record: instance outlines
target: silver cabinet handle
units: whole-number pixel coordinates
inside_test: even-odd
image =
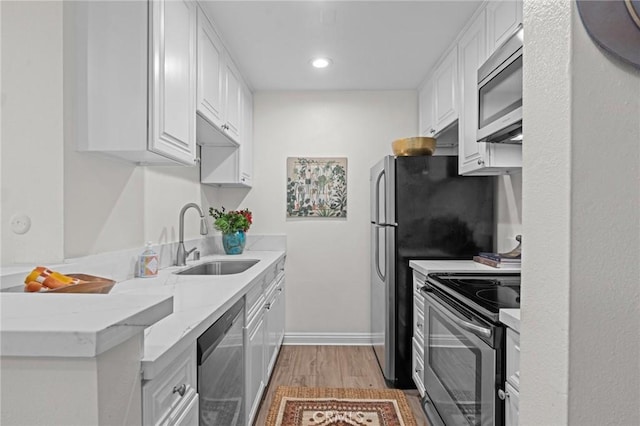
[[[186,392],[186,384],[183,384],[178,387],[179,386],[174,386],[172,394],[173,393],[177,393],[181,396],[179,397],[183,397]]]
[[[416,374],[417,373],[421,372],[421,369],[420,369],[416,367],[415,370]]]
[[[431,128],[433,129],[430,129],[430,134],[435,134],[436,130],[435,132],[435,129]]]
[[[508,391],[505,391],[501,389],[498,390],[498,395],[499,399],[504,400],[510,397],[510,395]]]
[[[482,159],[478,159],[477,164],[480,165],[484,165],[484,161]]]
[[[270,310],[271,304],[272,303],[266,303],[265,305],[265,309],[268,310]]]
[[[418,328],[422,328],[423,326],[423,324],[422,323],[418,323],[416,324]]]

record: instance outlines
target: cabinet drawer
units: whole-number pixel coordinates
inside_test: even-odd
[[[507,381],[513,385],[517,391],[519,388],[519,372],[520,350],[520,335],[512,329],[508,328],[506,338],[507,357],[506,364],[506,373]]]
[[[195,344],[184,352],[155,378],[143,384],[143,419],[145,425],[167,424],[172,416],[182,407],[186,398],[194,397],[197,387],[196,349]]]
[[[249,290],[245,296],[246,310],[246,324],[262,309],[264,305],[264,300],[263,281],[262,279],[257,283]]]
[[[519,422],[519,392],[508,383],[505,386],[506,399],[505,402],[505,426],[517,426]]]
[[[425,286],[426,278],[425,276],[418,272],[414,271],[413,274],[413,280],[414,292],[415,292],[419,293],[420,289],[424,286]]]
[[[184,398],[180,401],[180,405],[174,410],[168,418],[167,424],[173,426],[198,426],[199,422],[199,395],[191,388],[189,394],[185,394]]]
[[[424,379],[424,357],[422,344],[421,344],[414,338],[412,341],[412,376],[418,390],[421,396],[423,398],[425,394]]]
[[[424,343],[424,326],[425,322],[424,317],[424,298],[419,294],[414,293],[414,317],[413,322],[414,336],[420,343]]]

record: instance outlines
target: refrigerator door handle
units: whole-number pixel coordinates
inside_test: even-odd
[[[383,169],[378,175],[374,187],[376,192],[375,207],[376,210],[375,215],[375,223],[379,223],[380,221],[380,183],[385,174],[385,169]]]
[[[375,269],[377,274],[384,284],[385,281],[386,283],[386,277],[382,274],[379,263],[380,256],[380,252],[379,229],[381,228],[376,227],[375,234],[375,261],[374,259]]]

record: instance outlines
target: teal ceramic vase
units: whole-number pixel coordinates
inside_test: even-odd
[[[244,231],[237,231],[230,233],[223,233],[222,238],[223,246],[226,254],[231,255],[242,254],[245,246],[246,240],[246,235]]]

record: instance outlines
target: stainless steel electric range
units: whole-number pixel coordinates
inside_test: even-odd
[[[424,380],[426,395],[423,402],[425,412],[432,425],[448,425],[498,426],[504,424],[504,404],[499,395],[504,386],[505,365],[504,326],[498,322],[500,308],[520,308],[520,273],[484,273],[429,273],[425,285],[421,290],[425,300],[425,357]]]

